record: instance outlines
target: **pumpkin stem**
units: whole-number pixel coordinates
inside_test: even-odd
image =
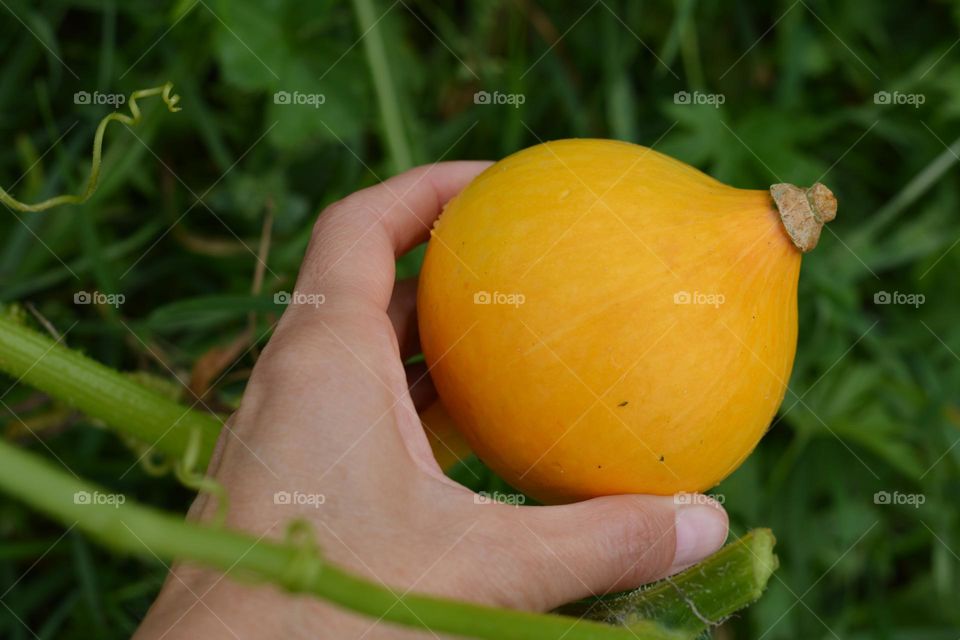
[[[831,190],[821,183],[817,183],[808,189],[803,189],[789,183],[779,183],[770,186],[770,192],[776,204],[786,231],[797,248],[804,253],[811,251],[817,245],[823,225],[836,217],[837,201]]]

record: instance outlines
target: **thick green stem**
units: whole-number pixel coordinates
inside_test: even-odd
[[[242,533],[187,523],[178,517],[132,503],[91,484],[82,482],[9,444],[0,442],[0,488],[67,526],[74,525],[110,547],[150,558],[191,561],[231,573],[277,584],[291,592],[311,594],[367,616],[410,627],[429,628],[435,632],[494,640],[563,638],[567,640],[679,640],[690,636],[664,630],[650,622],[643,622],[630,630],[564,616],[499,609],[415,594],[404,594],[355,576],[323,561],[310,547],[258,539]]]
[[[205,469],[222,425],[216,417],[189,409],[150,391],[116,371],[64,346],[47,336],[22,325],[8,315],[0,313],[0,370],[100,420],[110,427],[174,458],[180,458],[187,449],[191,433],[199,432],[198,464]]]
[[[737,541],[726,546],[705,561],[677,575],[642,589],[619,595],[582,601],[561,608],[560,613],[616,624],[631,626],[636,621],[652,618],[671,629],[688,634],[700,633],[721,622],[736,611],[753,603],[761,596],[771,575],[779,563],[773,552],[775,539],[770,529],[757,529],[749,532]]]

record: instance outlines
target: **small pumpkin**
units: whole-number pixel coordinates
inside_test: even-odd
[[[525,149],[492,165],[447,205],[432,232],[420,278],[418,312],[423,351],[442,402],[474,452],[509,483],[543,502],[564,502],[617,493],[670,494],[712,488],[744,461],[767,429],[783,399],[793,363],[797,334],[797,285],[802,254],[815,247],[822,225],[836,215],[836,199],[823,184],[805,190],[785,183],[761,191],[732,188],[679,161],[645,147],[617,141],[580,139],[555,141]]]

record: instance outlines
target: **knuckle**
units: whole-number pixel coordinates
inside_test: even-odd
[[[332,235],[336,236],[342,233],[348,222],[356,216],[357,207],[351,200],[352,196],[348,196],[329,205],[320,213],[315,222],[312,231],[312,236],[314,240],[322,239]]]

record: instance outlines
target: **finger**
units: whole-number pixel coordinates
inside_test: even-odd
[[[527,565],[523,570],[529,575],[543,576],[540,595],[544,600],[530,604],[546,610],[585,597],[630,589],[674,573],[705,558],[721,547],[727,537],[728,519],[722,508],[715,501],[677,505],[673,497],[624,495],[599,498],[565,506],[516,508],[498,505],[499,517],[508,519],[506,534],[534,566]]]
[[[427,238],[431,227],[444,205],[490,163],[484,162],[449,162],[419,167],[389,179],[378,185],[359,191],[328,207],[319,218],[298,279],[298,288],[304,292],[334,294],[343,303],[366,301],[381,310],[386,309],[394,285],[394,260]]]
[[[416,304],[417,282],[415,277],[395,282],[387,312],[397,337],[401,358],[405,360],[420,352],[416,315]]]
[[[458,162],[438,164],[409,171],[377,186],[353,194],[329,208],[318,219],[291,301],[259,361],[246,391],[245,402],[264,415],[283,416],[284,440],[273,445],[287,447],[292,442],[304,442],[289,455],[298,457],[297,468],[321,469],[320,474],[340,473],[346,468],[369,469],[386,477],[405,448],[411,458],[440,475],[409,394],[396,333],[386,312],[394,285],[394,259],[427,237],[428,230],[444,204],[467,184],[488,163]]]

